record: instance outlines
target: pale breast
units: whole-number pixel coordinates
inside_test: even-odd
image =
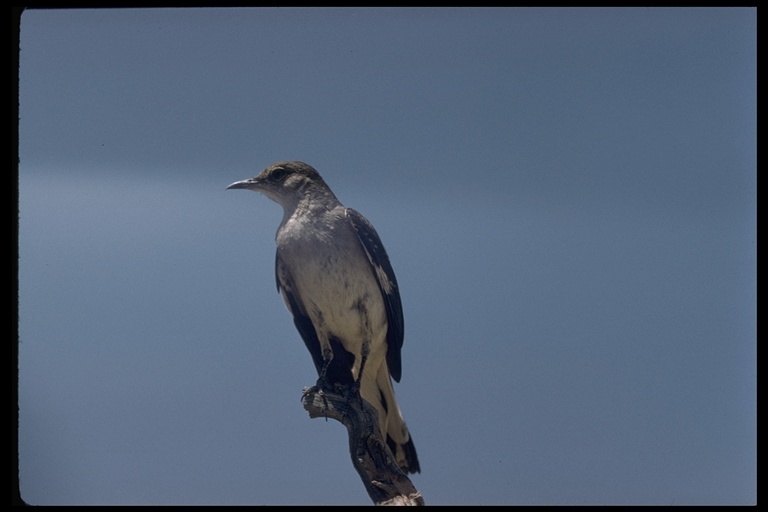
[[[359,344],[366,338],[375,344],[382,343],[386,329],[386,311],[377,281],[357,236],[345,221],[323,226],[295,225],[278,233],[278,243],[281,258],[291,270],[296,294],[318,330],[321,326],[340,339],[345,346]]]

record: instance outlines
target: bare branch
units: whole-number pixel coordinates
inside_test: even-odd
[[[378,427],[377,412],[374,407],[362,399],[358,391],[350,387],[336,384],[332,390],[326,388],[320,389],[316,386],[304,390],[302,401],[311,418],[325,417],[334,419],[342,423],[348,429],[350,452],[353,464],[361,478],[368,494],[376,505],[425,505],[423,498],[406,475],[399,467],[382,437]]]

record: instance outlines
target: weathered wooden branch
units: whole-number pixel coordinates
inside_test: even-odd
[[[407,506],[424,505],[423,498],[406,475],[399,467],[383,439],[378,426],[377,413],[374,407],[362,399],[358,391],[338,384],[332,389],[313,387],[305,389],[302,399],[303,406],[312,418],[332,418],[342,423],[348,429],[350,452],[353,464],[374,504],[379,505],[403,505]]]

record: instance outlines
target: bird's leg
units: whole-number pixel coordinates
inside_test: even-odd
[[[319,373],[319,377],[316,384],[316,388],[318,389],[323,400],[324,409],[327,410],[329,407],[328,402],[322,390],[333,391],[333,384],[327,380],[326,374],[331,362],[333,358],[333,351],[329,347],[323,349],[323,355],[324,363]],[[326,416],[326,422],[327,420],[327,414]]]
[[[320,389],[326,389],[330,390],[333,389],[332,383],[327,380],[326,375],[328,369],[332,361],[333,357],[333,353],[332,348],[328,347],[322,349],[324,363],[319,373],[319,377],[317,383],[317,387]]]
[[[359,391],[362,379],[365,366],[369,352],[370,347],[370,343],[366,340],[363,344],[361,352],[361,358],[360,365],[357,377],[354,382],[351,389],[353,395],[359,395]]]

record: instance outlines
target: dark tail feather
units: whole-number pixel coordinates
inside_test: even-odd
[[[396,460],[401,460],[403,457],[400,457],[398,452],[403,453],[404,458],[404,462],[400,461],[400,466],[403,472],[407,473],[420,473],[420,466],[414,443],[412,438],[409,433],[409,440],[404,444],[399,445],[387,434],[387,445],[395,456]]]

